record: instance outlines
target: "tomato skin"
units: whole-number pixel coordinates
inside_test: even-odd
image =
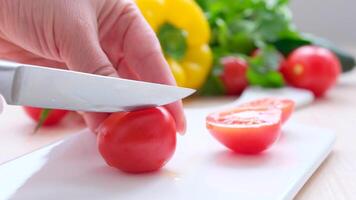
[[[241,119],[235,119],[237,124],[225,124],[223,123],[219,124],[219,117],[215,116],[220,114],[213,113],[209,115],[206,120],[206,126],[209,131],[218,141],[231,150],[238,153],[247,154],[256,154],[261,152],[267,149],[278,139],[280,135],[281,125],[280,114],[281,116],[281,111],[277,109],[262,109],[240,108],[236,108],[231,111],[232,116],[237,113],[242,113]],[[253,114],[251,120],[247,117],[243,117],[244,113],[252,112],[260,113],[258,114]],[[258,115],[260,114],[265,115],[271,115],[271,119],[266,121],[270,123],[264,123],[263,118],[266,118]],[[256,119],[257,123],[253,123]]]
[[[278,125],[273,125],[264,127],[264,129],[250,129],[246,128],[237,131],[232,129],[227,130],[210,128],[211,134],[219,141],[234,152],[246,154],[256,154],[261,152],[269,148],[278,138],[280,134],[280,124]],[[262,138],[261,135],[266,135]]]
[[[279,109],[282,111],[281,120],[283,125],[289,119],[293,112],[295,108],[295,102],[292,100],[288,99],[268,98],[261,98],[263,99],[259,99],[248,102],[240,105],[239,107],[247,107],[260,108],[264,108],[268,109],[273,108]]]
[[[53,109],[52,108],[48,116],[42,125],[45,126],[52,126],[57,124],[66,116],[69,111],[65,110]],[[27,107],[23,107],[24,110],[31,119],[33,119],[33,121],[38,122],[42,111],[44,110],[43,108]]]
[[[242,59],[237,57],[229,56],[230,57],[225,57],[221,59],[221,63],[223,67],[223,71],[220,77],[222,81],[226,91],[227,96],[228,95],[237,95],[241,94],[248,85],[248,81],[246,75],[248,65],[246,61]]]
[[[174,153],[176,145],[176,128],[174,120],[168,111],[161,107],[151,108],[136,111],[111,114],[102,124],[98,130],[98,145],[99,151],[108,165],[129,173],[143,173],[157,170],[164,166]]]
[[[288,57],[286,64],[282,67],[280,71],[284,76],[286,81],[292,86],[300,88],[307,89],[313,92],[316,97],[320,97],[324,95],[328,89],[332,87],[336,82],[341,70],[341,66],[339,61],[335,54],[329,50],[321,47],[311,46],[303,46],[293,51]]]

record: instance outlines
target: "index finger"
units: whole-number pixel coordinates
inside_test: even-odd
[[[123,49],[128,66],[138,75],[140,80],[157,83],[172,85],[177,85],[167,62],[164,57],[158,40],[155,34],[137,8],[135,10],[137,13],[137,17],[133,18],[124,39]],[[185,133],[186,125],[182,102],[180,101],[165,106],[175,119],[177,127],[177,131],[180,133]]]

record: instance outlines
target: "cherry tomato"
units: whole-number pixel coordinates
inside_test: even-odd
[[[262,108],[266,108],[266,109],[270,108],[274,108],[279,109],[282,111],[282,115],[281,118],[282,124],[286,122],[290,117],[294,110],[295,104],[293,100],[288,99],[268,98],[261,98],[263,99],[259,99],[242,104],[240,107]]]
[[[51,109],[48,116],[47,117],[43,123],[42,126],[50,126],[58,124],[67,114],[70,111],[65,110],[53,109]],[[36,122],[39,122],[40,117],[43,110],[44,110],[43,108],[27,107],[23,107],[24,111]]]
[[[129,173],[142,173],[157,170],[164,166],[174,153],[176,144],[176,128],[174,120],[168,111],[161,107],[152,108],[130,112],[116,113],[112,114],[103,122],[98,131],[98,145],[99,151],[108,165]]]
[[[226,94],[231,95],[238,95],[242,93],[244,89],[248,86],[248,82],[246,76],[247,66],[248,68],[247,62],[240,58],[231,56],[230,57],[226,57],[221,60],[221,63],[223,67],[223,72],[221,75],[221,79],[224,85],[226,92]]]
[[[323,96],[327,90],[333,86],[336,82],[341,70],[340,62],[333,52],[327,49],[315,46],[303,46],[293,51],[289,56],[285,65],[281,69],[281,71],[284,76],[286,81],[291,85],[295,87],[307,89],[313,92],[317,98],[318,97]]]
[[[230,110],[209,114],[206,120],[206,125],[211,134],[220,142],[228,148],[237,153],[252,154],[260,153],[268,148],[277,140],[280,135],[281,123],[281,110],[277,109],[247,108],[238,107]]]

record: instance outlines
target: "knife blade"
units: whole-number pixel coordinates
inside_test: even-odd
[[[165,105],[187,97],[196,91],[192,89],[139,81],[90,74],[39,66],[21,64],[10,62],[0,61],[0,92],[8,104],[46,108],[96,112],[113,112],[133,110],[141,108]]]

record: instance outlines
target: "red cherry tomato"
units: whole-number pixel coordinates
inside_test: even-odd
[[[130,112],[118,113],[111,114],[102,124],[99,128],[98,135],[98,147],[101,154],[107,163],[109,165],[126,172],[135,173],[142,173],[157,170],[164,166],[174,153],[176,144],[176,128],[174,120],[168,111],[161,107],[152,108]]]
[[[221,64],[223,65],[223,72],[221,75],[221,79],[224,85],[226,92],[226,94],[231,95],[238,95],[242,93],[244,89],[248,86],[248,82],[246,76],[247,66],[248,68],[247,62],[240,58],[229,56],[231,57],[226,57],[221,60]]]
[[[340,62],[333,52],[327,49],[319,47],[313,46],[303,46],[293,51],[289,56],[285,65],[281,68],[281,72],[282,72],[287,82],[291,85],[295,87],[307,89],[313,92],[317,98],[318,97],[323,96],[327,90],[333,86],[336,82],[341,70]]]
[[[219,141],[228,148],[237,153],[252,154],[260,153],[270,147],[278,138],[280,134],[281,124],[281,111],[278,109],[264,109],[256,108],[254,109],[245,107],[245,108],[240,107],[221,112],[210,114],[206,119],[206,125],[211,134]]]
[[[65,110],[53,109],[51,109],[48,116],[42,125],[45,126],[50,126],[58,124],[67,114],[70,111]],[[41,108],[27,107],[23,107],[24,111],[36,122],[40,122],[39,121],[42,111],[45,109]]]
[[[265,109],[274,108],[279,109],[282,111],[282,115],[281,118],[282,124],[286,122],[290,117],[294,110],[295,104],[293,100],[286,99],[270,98],[261,98],[263,99],[259,99],[245,103],[239,106],[240,107],[260,108],[267,108]]]

